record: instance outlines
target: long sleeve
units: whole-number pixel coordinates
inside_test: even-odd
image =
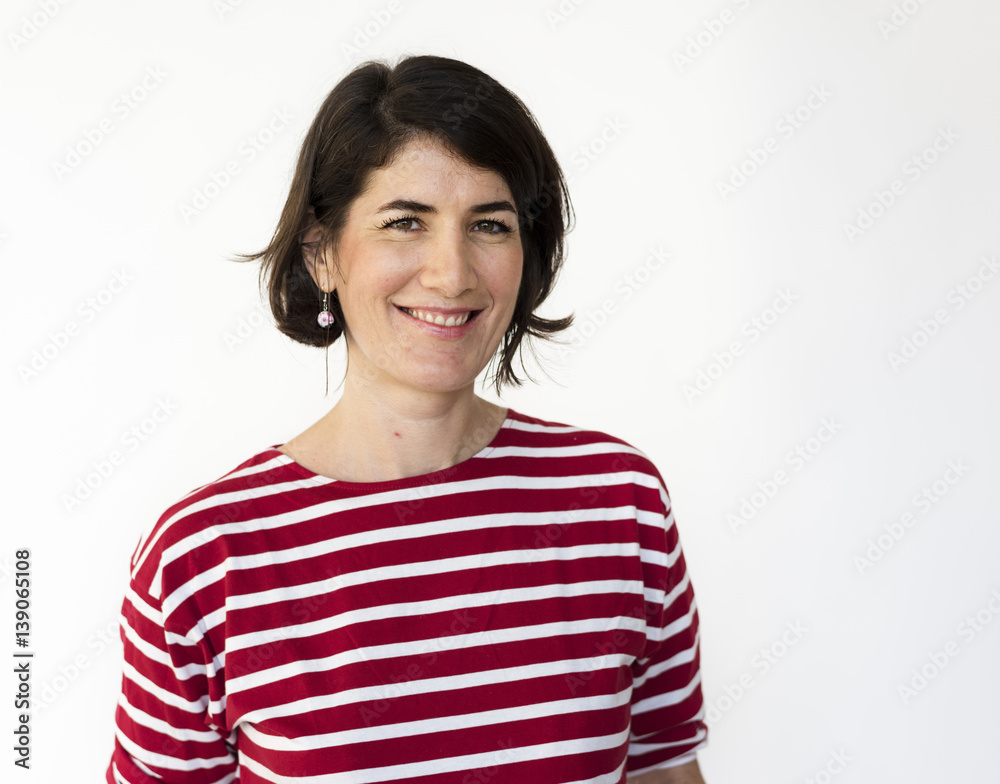
[[[701,686],[698,611],[666,488],[660,486],[661,513],[639,518],[646,600],[647,642],[642,656],[633,663],[632,719],[628,757],[628,771],[631,776],[656,768],[670,767],[688,762],[695,758],[695,752],[708,743]]]
[[[169,631],[158,600],[146,592],[133,576],[122,607],[121,632],[124,649],[122,691],[116,713],[116,744],[107,773],[107,784],[149,784],[153,782],[172,782],[188,784],[213,784],[234,781],[236,768],[235,735],[221,732],[217,725],[224,710],[224,695],[219,693],[220,673],[216,672],[217,663],[204,642],[196,643],[176,631]]]

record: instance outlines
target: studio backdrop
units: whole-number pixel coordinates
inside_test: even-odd
[[[565,169],[576,214],[565,266],[543,314],[576,318],[561,340],[524,354],[532,380],[497,397],[486,383],[479,394],[535,417],[614,433],[650,455],[666,481],[698,600],[709,746],[699,756],[708,783],[995,781],[1000,773],[1000,533],[992,505],[998,470],[1000,279],[1000,6],[987,0],[693,1],[525,0],[482,6],[450,0],[350,2],[195,0],[165,4],[15,0],[3,9],[0,249],[5,281],[3,343],[5,513],[0,554],[8,696],[23,688],[14,668],[30,661],[30,712],[5,700],[6,781],[101,781],[111,753],[122,666],[118,621],[131,555],[141,535],[169,505],[270,445],[284,443],[327,412],[338,397],[346,356],[300,345],[279,334],[257,286],[257,267],[230,259],[263,248],[275,227],[305,131],[332,85],[363,60],[432,53],[464,60],[494,76],[529,105]]]

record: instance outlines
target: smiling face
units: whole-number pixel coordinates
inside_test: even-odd
[[[343,313],[349,360],[348,377],[387,389],[427,392],[471,391],[476,378],[492,358],[512,317],[521,281],[523,254],[514,199],[499,173],[475,168],[432,139],[419,138],[406,145],[391,165],[372,171],[366,190],[353,201],[335,251],[326,253],[326,265],[308,266],[322,290],[336,289]]]

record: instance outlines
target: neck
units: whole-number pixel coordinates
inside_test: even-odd
[[[445,393],[420,393],[364,383],[348,373],[342,397],[330,412],[313,427],[312,448],[313,462],[325,467],[320,472],[344,481],[359,482],[386,481],[429,473],[447,468],[471,457],[487,445],[499,430],[507,411],[475,395],[473,386]]]

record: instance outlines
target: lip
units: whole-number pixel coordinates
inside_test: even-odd
[[[469,312],[474,312],[483,308],[463,307],[465,308],[449,308],[431,307],[416,305],[396,305],[397,308],[405,308],[409,310],[417,310],[426,312],[430,312],[446,316]]]
[[[483,309],[465,308],[440,308],[396,305],[395,309],[407,322],[416,326],[426,333],[436,337],[448,339],[459,339],[474,328]],[[404,311],[403,307],[413,310],[417,310],[441,315],[445,317],[470,312],[474,313],[464,324],[456,326],[447,326],[432,324],[417,318]]]

